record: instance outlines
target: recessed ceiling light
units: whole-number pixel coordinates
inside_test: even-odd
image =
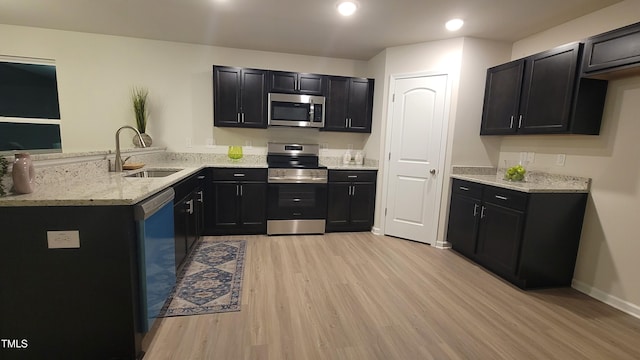
[[[463,20],[459,19],[453,19],[446,22],[445,27],[450,31],[456,31],[460,29],[463,26],[464,22]]]
[[[339,3],[338,2],[337,8],[339,13],[344,16],[350,16],[354,14],[358,7],[356,3],[352,1],[343,1]]]

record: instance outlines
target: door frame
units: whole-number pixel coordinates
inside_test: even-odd
[[[440,224],[440,220],[443,215],[441,212],[444,181],[444,176],[449,173],[445,171],[446,165],[445,161],[447,157],[449,148],[448,134],[450,124],[451,96],[453,85],[453,78],[452,74],[446,71],[424,71],[412,73],[391,74],[389,80],[389,91],[387,95],[386,123],[385,130],[383,166],[382,189],[383,196],[381,204],[382,217],[380,227],[380,233],[386,236],[387,200],[389,185],[389,173],[391,145],[391,138],[393,126],[393,96],[395,92],[396,80],[435,76],[446,76],[445,100],[441,138],[441,150],[439,158],[439,165],[437,171],[438,176],[436,182],[436,217],[434,220],[435,228],[433,232],[434,237],[432,242],[427,244],[440,248],[446,248],[444,241],[438,241],[438,236]]]

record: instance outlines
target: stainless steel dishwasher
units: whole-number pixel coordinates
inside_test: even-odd
[[[136,205],[134,210],[138,233],[138,254],[140,289],[141,314],[140,318],[142,331],[147,332],[159,314],[163,305],[176,283],[174,228],[173,201],[175,194],[173,188],[170,188]]]

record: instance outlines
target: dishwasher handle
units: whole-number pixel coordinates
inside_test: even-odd
[[[139,203],[134,206],[134,214],[135,220],[140,221],[144,220],[150,217],[168,203],[173,202],[175,195],[174,188],[169,188]]]

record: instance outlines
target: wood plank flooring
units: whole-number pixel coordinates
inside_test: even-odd
[[[224,238],[248,239],[241,312],[160,319],[150,336],[145,337],[146,359],[271,359],[634,359],[640,359],[640,320],[569,288],[521,291],[450,250],[439,250],[423,244],[367,233],[334,233],[321,236],[237,236]]]

